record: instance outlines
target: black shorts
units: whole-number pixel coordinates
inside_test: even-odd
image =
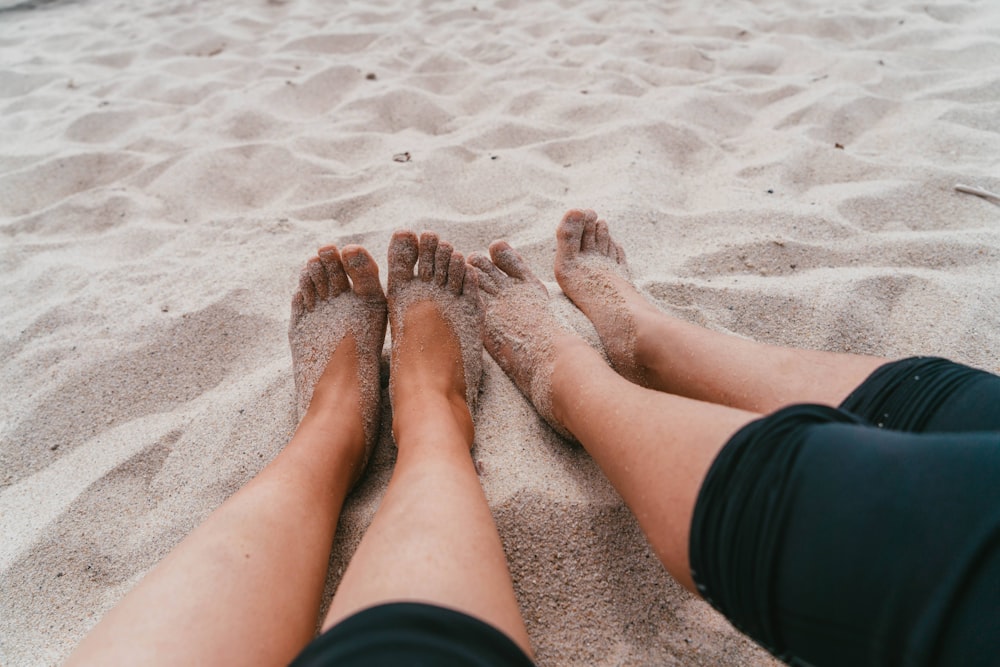
[[[815,405],[792,406],[749,424],[730,439],[713,464],[700,491],[692,521],[690,545],[691,573],[703,596],[740,629],[792,665],[909,666],[952,665],[966,667],[1000,665],[1000,377],[937,358],[915,358],[887,364],[875,372],[836,409]]]
[[[460,612],[432,605],[419,603],[394,603],[375,606],[354,614],[331,628],[311,642],[292,663],[292,667],[323,667],[359,665],[379,667],[411,666],[478,667],[529,667],[534,664],[511,639],[493,626]]]

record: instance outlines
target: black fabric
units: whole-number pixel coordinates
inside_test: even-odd
[[[1000,430],[1000,377],[937,357],[915,357],[886,364],[877,370],[842,403],[841,408],[858,416],[870,423],[886,429],[922,433],[945,432],[956,433],[960,432]]]
[[[1000,666],[1000,377],[939,359],[919,358],[883,365],[837,409],[812,405],[792,406],[750,424],[731,438],[713,464],[699,494],[692,523],[690,550],[692,575],[702,594],[738,627],[791,665]]]
[[[533,663],[511,639],[496,628],[463,613],[433,605],[418,603],[391,603],[377,606],[358,612],[337,624],[311,642],[292,663],[290,667],[313,667],[361,665],[379,667],[407,666],[479,667],[518,666],[530,667]]]

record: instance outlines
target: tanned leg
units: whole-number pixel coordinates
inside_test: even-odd
[[[646,300],[629,281],[629,271],[622,248],[611,236],[607,224],[592,211],[570,210],[558,226],[555,274],[562,291],[592,320],[615,369],[627,379],[653,389],[765,414],[794,403],[817,403],[835,406],[887,359],[846,354],[785,348],[759,343],[710,330],[666,315]]]
[[[555,429],[570,433],[585,447],[629,506],[662,563],[676,579],[694,592],[687,552],[690,526],[697,494],[714,458],[733,433],[760,415],[644,388],[623,378],[577,335],[564,330],[548,309],[548,292],[509,244],[497,242],[490,247],[491,259],[474,253],[468,261],[477,269],[486,314],[485,341],[488,351]]]
[[[392,335],[391,384],[394,435],[398,448],[397,463],[384,499],[344,575],[325,622],[325,628],[366,607],[394,601],[414,601],[430,603],[467,613],[503,631],[530,655],[529,640],[517,605],[502,546],[472,462],[473,423],[469,405],[478,390],[482,357],[482,315],[477,293],[476,276],[449,244],[426,232],[418,239],[411,231],[395,233],[389,248],[389,304]],[[413,274],[419,256],[419,277]]]
[[[289,445],[254,479],[234,495],[173,550],[89,634],[69,659],[69,665],[173,665],[220,664],[265,665],[286,664],[313,638],[336,524],[345,497],[360,475],[373,440],[378,406],[378,360],[385,332],[386,302],[379,283],[377,265],[363,248],[349,245],[342,254],[329,245],[308,263],[293,301],[290,338],[301,422]]]

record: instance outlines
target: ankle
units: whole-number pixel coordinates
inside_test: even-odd
[[[674,328],[676,321],[649,304],[644,304],[642,308],[633,308],[634,326],[634,339],[631,357],[632,368],[630,374],[636,376],[629,379],[643,386],[650,387],[656,384],[655,380],[663,366],[671,361],[671,356],[677,352],[669,342],[674,339]]]
[[[308,407],[302,417],[302,423],[307,421],[322,423],[330,421],[343,423],[345,420],[352,423],[356,420],[360,424],[362,420],[360,406],[362,392],[359,381],[360,366],[355,355],[343,356],[337,351],[314,386]]]
[[[604,382],[608,378],[616,378],[620,377],[607,364],[600,354],[582,339],[574,335],[566,335],[556,340],[554,345],[555,351],[551,381],[551,407],[552,415],[559,424],[573,433],[573,418],[580,405],[586,404],[585,394],[595,382]]]
[[[393,408],[393,435],[399,449],[428,446],[436,447],[442,444],[458,444],[467,450],[471,449],[474,436],[474,426],[472,416],[463,396],[453,393],[440,393],[430,392],[412,398],[416,400],[395,400]]]
[[[367,443],[366,436],[360,414],[354,415],[348,412],[350,404],[343,403],[338,410],[309,410],[300,422],[292,438],[278,457],[292,461],[297,461],[306,468],[322,475],[331,472],[345,475],[351,487],[363,473]]]
[[[663,349],[663,340],[659,338],[662,334],[662,327],[656,315],[644,309],[633,309],[634,332],[633,359],[636,369],[641,372],[647,370],[651,363],[655,362],[657,354]]]

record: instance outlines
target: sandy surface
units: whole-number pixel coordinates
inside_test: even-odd
[[[782,344],[894,356],[931,352],[1000,372],[1000,205],[952,190],[956,182],[1000,190],[1000,4],[986,0],[943,3],[744,0],[723,3],[492,1],[140,0],[0,1],[0,664],[53,665],[183,536],[277,453],[294,427],[293,384],[286,335],[289,302],[301,263],[322,243],[364,243],[382,263],[390,234],[396,227],[432,228],[467,253],[503,235],[553,288],[554,225],[568,206],[593,207],[609,218],[642,290],[667,311],[711,328]],[[524,613],[541,665],[764,665],[771,660],[666,577],[621,501],[582,451],[558,439],[489,359],[479,407],[476,460],[508,554]],[[385,428],[369,477],[345,510],[330,570],[331,592],[385,489],[395,452]],[[567,307],[567,316],[586,333],[583,318]]]

